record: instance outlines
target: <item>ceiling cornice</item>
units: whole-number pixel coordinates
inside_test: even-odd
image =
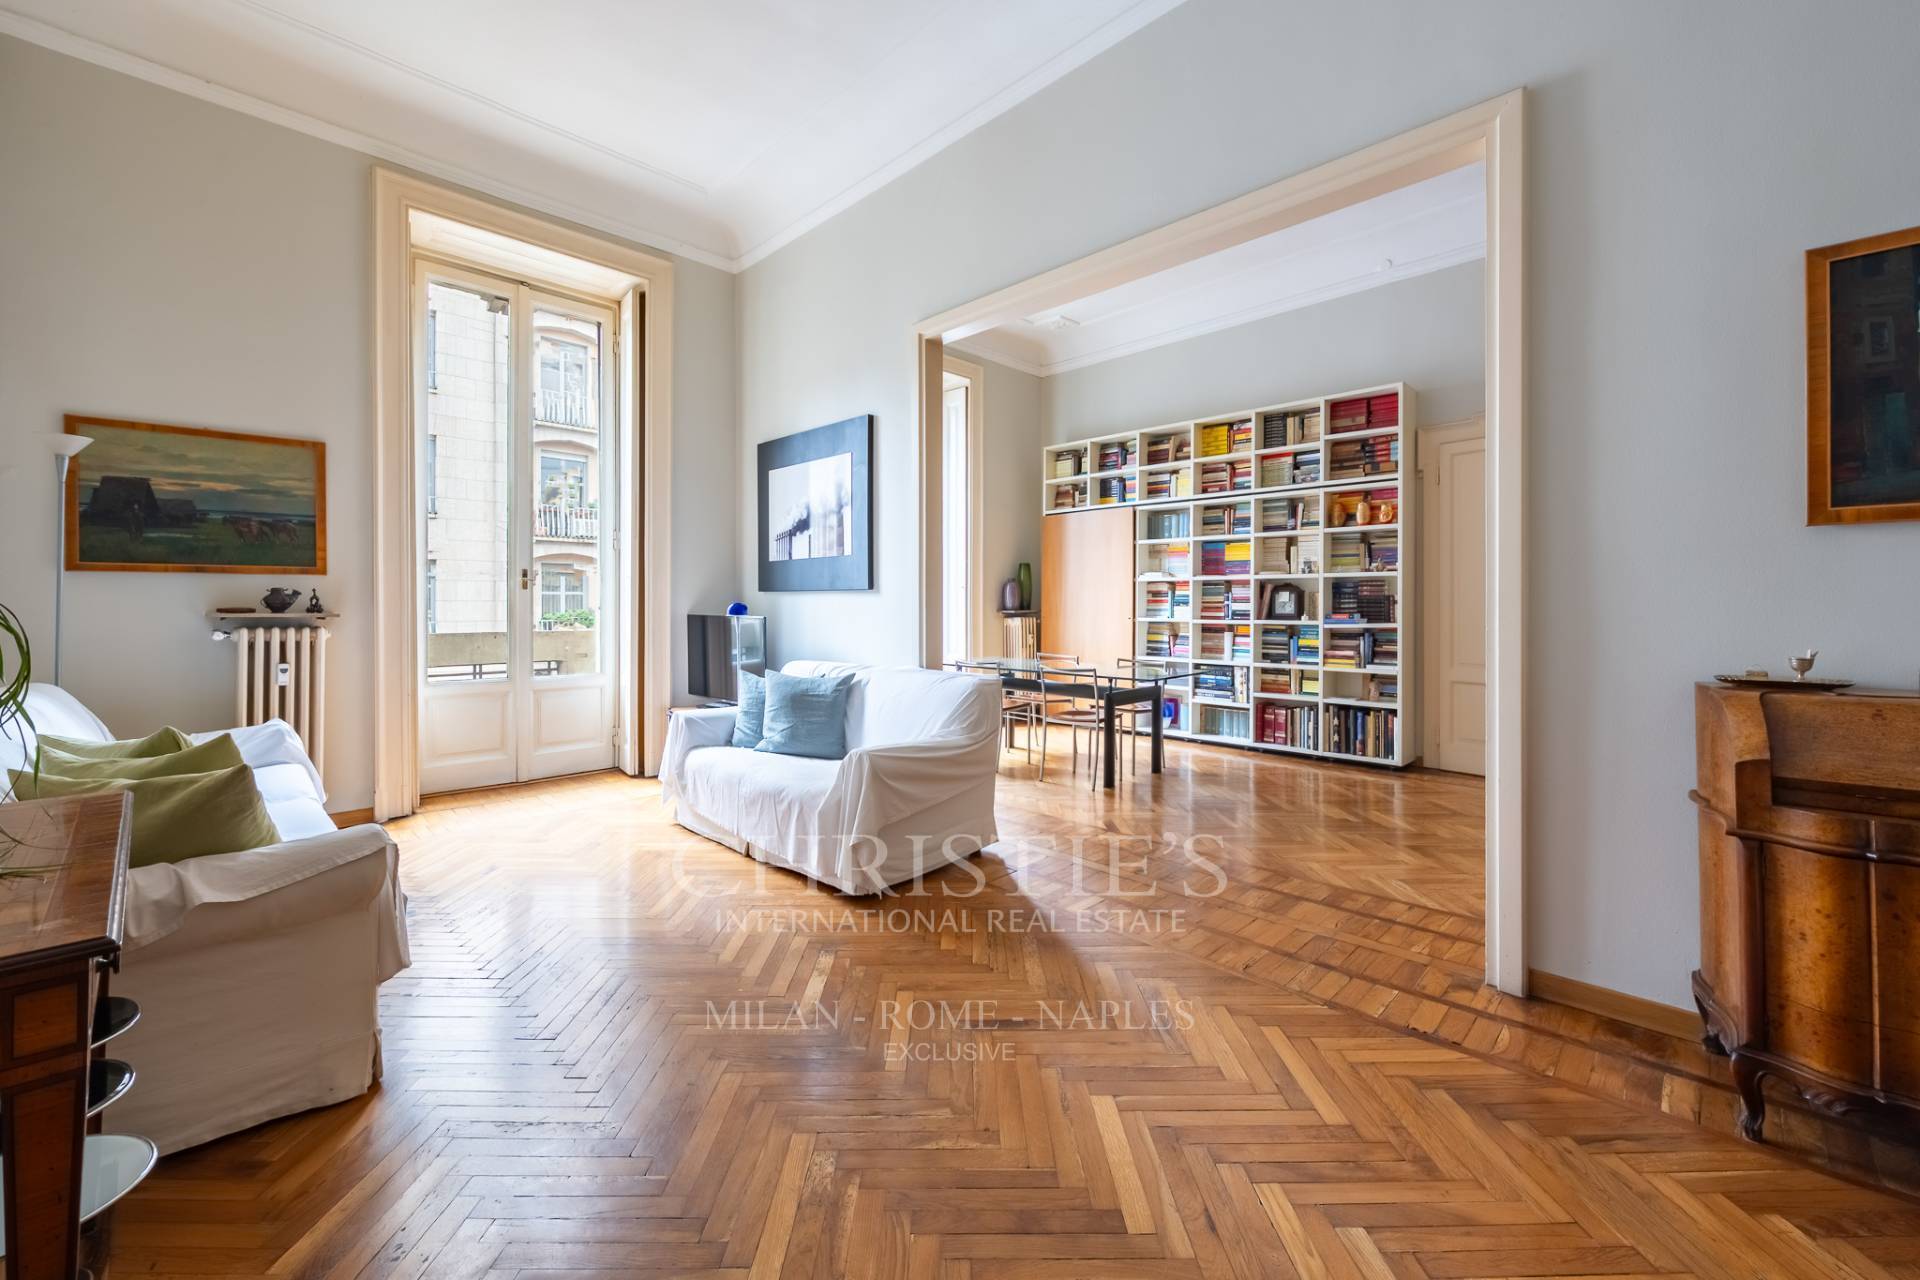
[[[212,82],[4,8],[0,6],[0,33],[340,146],[452,183],[649,247],[730,272],[741,270],[741,261],[725,251],[698,244],[479,172],[432,158],[403,145],[346,128]]]

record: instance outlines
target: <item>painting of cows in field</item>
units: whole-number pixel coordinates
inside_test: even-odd
[[[76,570],[325,573],[325,445],[317,441],[69,415],[67,432],[90,437],[93,442],[73,457],[67,488],[67,568]]]

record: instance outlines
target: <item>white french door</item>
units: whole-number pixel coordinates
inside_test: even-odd
[[[434,793],[610,768],[615,755],[618,585],[613,514],[617,511],[616,316],[611,309],[470,269],[424,260],[415,266],[416,446],[421,557],[420,790]]]

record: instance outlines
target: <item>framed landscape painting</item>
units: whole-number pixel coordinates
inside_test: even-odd
[[[1808,524],[1815,525],[1920,519],[1920,227],[1808,251],[1806,256],[1808,367]]]
[[[759,588],[765,591],[867,590],[873,585],[870,533],[872,415],[865,415],[762,443],[758,446]]]
[[[68,570],[320,574],[326,573],[325,444],[317,441],[67,414],[66,432],[90,437],[94,442],[73,457],[64,494]]]

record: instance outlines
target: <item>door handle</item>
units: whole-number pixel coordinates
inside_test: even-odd
[[[521,568],[519,575],[519,583],[520,587],[523,591],[529,589],[529,570],[525,568]]]

